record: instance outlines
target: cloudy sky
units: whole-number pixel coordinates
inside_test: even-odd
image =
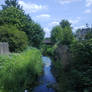
[[[19,4],[21,4],[22,5],[24,9],[27,14],[30,14],[31,18],[35,21],[40,24],[46,33],[46,37],[49,37],[50,35],[51,30],[53,26],[58,25],[59,23],[62,19],[66,19],[70,21],[71,22],[74,29],[73,31],[78,28],[80,27],[84,27],[86,23],[89,23],[91,26],[92,22],[92,0],[18,0]],[[3,0],[0,0],[0,4],[4,3],[3,2]]]

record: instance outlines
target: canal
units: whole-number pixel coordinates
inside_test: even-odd
[[[56,82],[56,81],[51,71],[51,66],[52,62],[50,58],[45,56],[42,57],[42,58],[44,66],[44,74],[39,78],[39,82],[40,84],[36,87],[34,88],[32,92],[55,92],[55,91],[53,87],[53,86]]]

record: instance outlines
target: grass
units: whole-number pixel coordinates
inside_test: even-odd
[[[13,53],[9,55],[4,55],[0,56],[0,88],[4,90],[1,92],[23,92],[25,88],[26,89],[29,88],[27,89],[34,88],[32,87],[36,84],[35,83],[40,75],[41,75],[42,71],[43,64],[42,63],[41,55],[40,51],[34,48],[30,49],[29,49],[21,53]]]

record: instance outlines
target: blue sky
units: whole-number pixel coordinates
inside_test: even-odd
[[[60,24],[59,23],[62,19],[66,19],[70,21],[72,23],[73,31],[74,31],[78,28],[84,27],[86,23],[90,24],[91,26],[92,22],[92,0],[18,0],[19,4],[21,4],[22,5],[24,9],[27,14],[30,14],[31,18],[35,21],[41,25],[44,30],[46,34],[45,36],[48,37],[50,36],[51,28],[52,30],[53,26]],[[2,4],[4,0],[0,0],[0,4]]]

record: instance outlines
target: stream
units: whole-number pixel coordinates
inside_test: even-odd
[[[52,85],[56,83],[56,81],[51,71],[51,59],[49,57],[43,56],[42,59],[43,59],[44,67],[44,74],[39,78],[39,82],[40,84],[36,87],[34,88],[32,92],[54,92],[56,91],[52,88],[54,87],[51,87]]]

